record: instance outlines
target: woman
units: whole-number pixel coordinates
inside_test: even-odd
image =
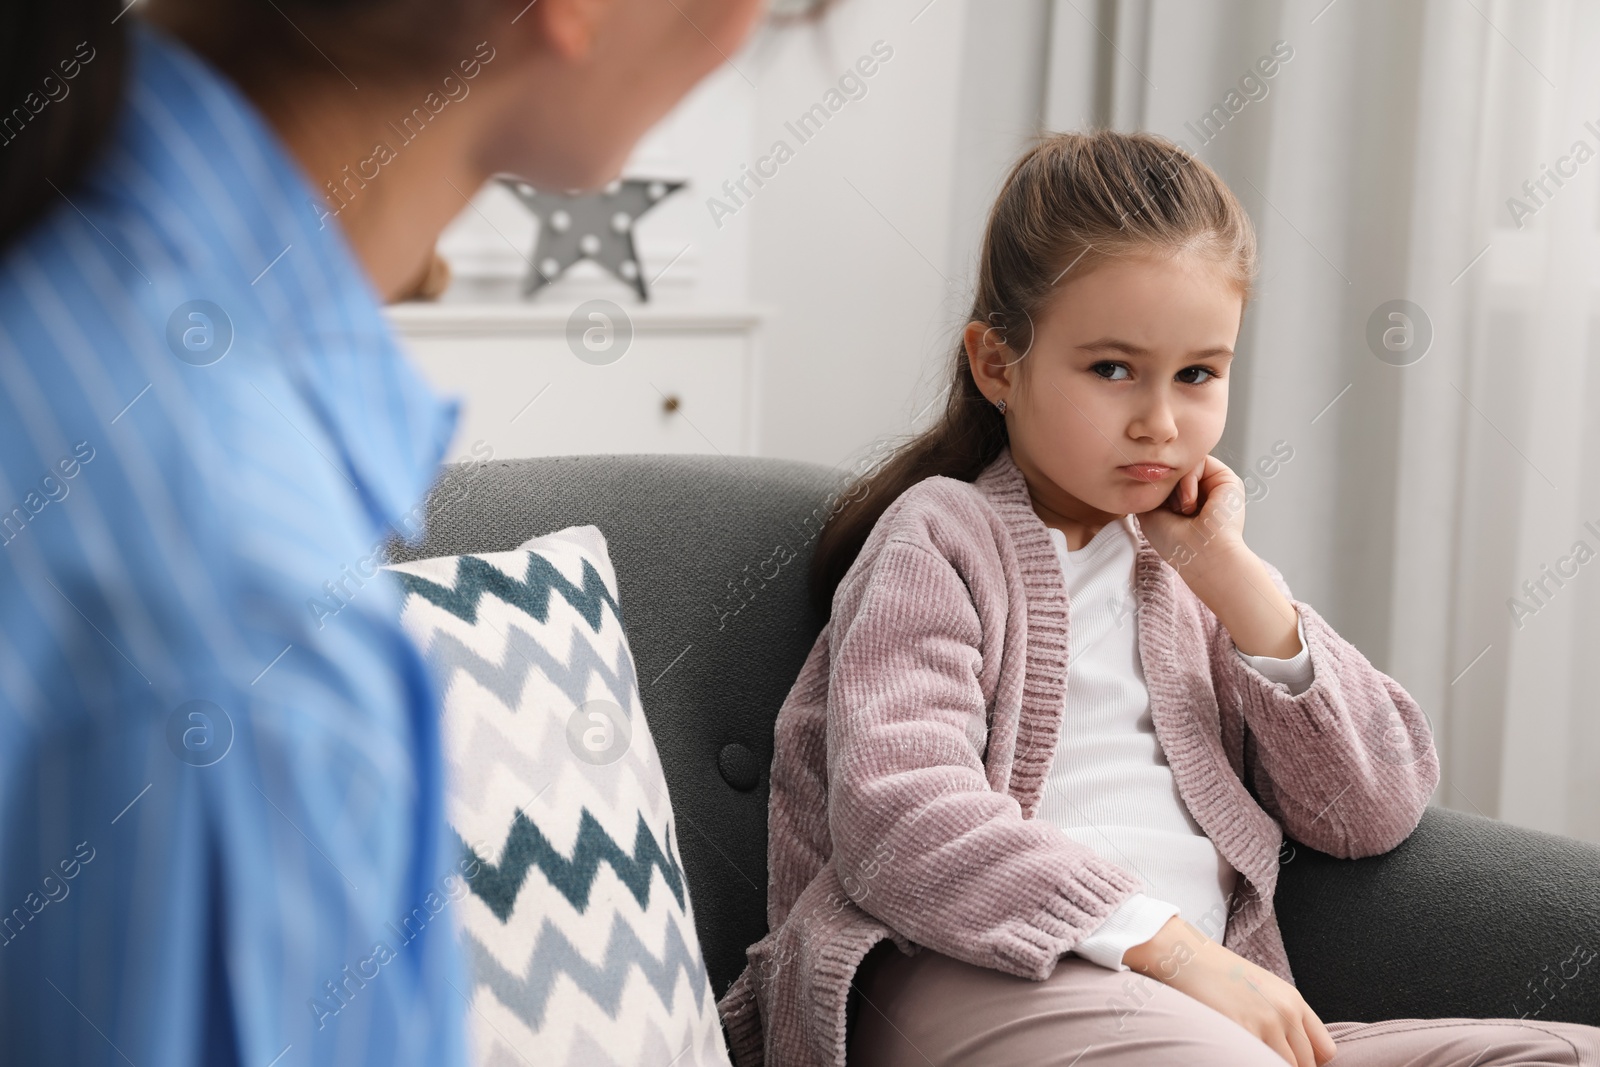
[[[5,1062],[145,1065],[452,1064],[463,1061],[464,985],[447,920],[434,907],[459,869],[442,818],[435,693],[397,623],[394,590],[371,580],[381,546],[423,498],[455,425],[456,406],[433,396],[399,350],[379,306],[418,283],[441,230],[493,172],[513,171],[539,186],[594,187],[614,177],[637,138],[748,34],[756,0],[152,0],[133,11],[114,0],[73,4],[14,4],[0,70],[9,112],[0,117],[0,735],[0,1044]]]

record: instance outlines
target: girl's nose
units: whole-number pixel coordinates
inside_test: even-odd
[[[1133,437],[1158,441],[1167,441],[1176,438],[1177,428],[1171,405],[1163,389],[1144,402],[1130,423],[1129,432]]]

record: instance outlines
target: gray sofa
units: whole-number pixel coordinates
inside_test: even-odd
[[[744,948],[765,935],[767,777],[774,718],[824,622],[807,606],[806,581],[812,545],[843,475],[818,465],[748,457],[613,455],[502,461],[447,469],[429,500],[427,537],[419,546],[395,546],[395,559],[503,550],[564,526],[593,523],[605,534],[618,575],[623,621],[635,658],[643,705],[665,768],[706,964],[718,998],[745,966]],[[1356,861],[1335,860],[1291,841],[1286,845],[1275,903],[1298,988],[1324,1021],[1514,1016],[1600,1024],[1600,847],[1435,806],[1408,840],[1387,855]]]

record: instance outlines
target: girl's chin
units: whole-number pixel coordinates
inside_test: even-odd
[[[1140,483],[1129,479],[1114,499],[1107,500],[1104,510],[1123,513],[1138,513],[1154,509],[1162,504],[1172,493],[1173,485],[1165,482],[1155,483]]]
[[[1104,498],[1097,501],[1085,501],[1102,513],[1118,520],[1127,515],[1132,514],[1136,515],[1157,508],[1164,500],[1166,495],[1156,496],[1152,494],[1136,495],[1124,493],[1117,497]]]
[[[1152,510],[1162,505],[1171,494],[1174,484],[1156,483],[1140,483],[1117,473],[1120,483],[1092,496],[1086,495],[1078,496],[1079,500],[1105,514],[1118,518],[1130,514],[1138,514]]]

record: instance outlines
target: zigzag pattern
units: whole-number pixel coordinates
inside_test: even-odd
[[[670,1013],[678,974],[683,973],[694,991],[696,1010],[703,1011],[709,990],[709,980],[697,951],[691,951],[676,924],[669,925],[663,957],[657,960],[620,915],[614,915],[604,958],[598,966],[590,963],[548,919],[542,924],[524,977],[511,974],[470,931],[463,930],[461,937],[475,982],[489,987],[496,997],[536,1032],[543,1027],[545,1009],[558,976],[565,975],[614,1020],[629,973],[636,965]]]
[[[454,635],[439,629],[429,650],[428,659],[441,685],[447,687],[457,670],[467,673],[514,711],[529,673],[542,673],[568,697],[574,707],[588,700],[589,678],[596,674],[604,681],[617,704],[631,717],[636,678],[633,661],[624,642],[619,641],[616,647],[617,666],[613,669],[604,663],[591,641],[572,641],[571,664],[563,664],[548,651],[540,639],[513,623],[506,632],[507,654],[503,665],[485,658]]]
[[[451,782],[452,812],[487,816],[497,776],[485,772],[492,767],[523,783],[548,783],[563,766],[581,775],[596,799],[611,802],[608,810],[621,810],[624,795],[632,803],[643,793],[650,808],[669,802],[654,745],[630,745],[628,753],[616,763],[599,767],[569,761],[565,724],[558,715],[468,718],[460,725],[465,737],[453,736],[446,752]]]
[[[534,1034],[531,1044],[522,1033],[508,1034],[481,1013],[476,1013],[477,1033],[482,1067],[527,1067],[531,1062],[541,1062],[541,1067],[701,1067],[707,1064],[729,1067],[726,1055],[720,1055],[721,1041],[716,1017],[694,1021],[689,1029],[699,1032],[691,1035],[686,1045],[680,1040],[669,1043],[661,1027],[654,1019],[629,1020],[630,1036],[636,1035],[637,1044],[624,1050],[608,1049],[589,1031],[574,1028],[565,1051],[550,1051],[541,1040],[545,1034]],[[544,1057],[541,1061],[531,1060],[523,1051]],[[561,1057],[552,1062],[551,1054]]]
[[[548,560],[537,553],[529,553],[527,572],[523,580],[517,581],[479,557],[468,555],[457,557],[456,585],[453,589],[398,568],[394,570],[408,594],[419,595],[471,625],[476,623],[478,603],[485,594],[492,595],[520,609],[542,623],[547,622],[550,594],[557,591],[598,633],[604,604],[609,604],[620,624],[622,618],[620,607],[589,560],[583,558],[583,585],[575,586]]]
[[[564,853],[571,853],[581,812],[586,806],[618,843],[631,839],[637,815],[642,814],[664,846],[673,811],[657,750],[636,732],[620,759],[598,766],[574,758],[564,724],[557,715],[525,713],[449,721],[442,746],[448,784],[446,815],[462,838],[491,856],[503,842],[516,810],[521,808]]]
[[[571,860],[564,858],[520,809],[516,811],[499,866],[489,863],[456,835],[465,857],[481,865],[468,882],[474,892],[504,924],[511,912],[529,870],[537,866],[579,913],[585,911],[601,860],[606,860],[643,910],[648,908],[651,871],[659,867],[681,910],[685,908],[684,876],[677,859],[661,850],[641,813],[638,819],[633,857],[619,847],[586,807],[580,814],[580,822]]]

